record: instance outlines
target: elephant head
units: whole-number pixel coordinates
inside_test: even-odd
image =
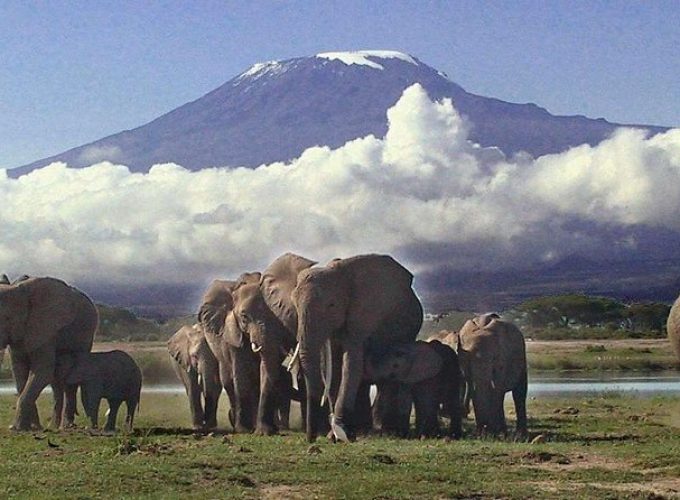
[[[204,335],[202,327],[198,323],[191,326],[184,326],[177,331],[167,342],[169,352],[184,371],[194,370],[198,377],[199,384],[205,393],[215,393],[219,394],[221,390],[219,383],[217,361],[210,348]]]
[[[679,361],[680,361],[680,297],[678,297],[672,307],[667,321],[667,330],[668,338],[672,346]]]
[[[364,376],[364,349],[368,346],[378,350],[395,342],[408,342],[414,340],[422,323],[422,308],[411,287],[413,275],[390,257],[382,255],[364,255],[345,259],[334,259],[326,267],[305,269],[298,274],[296,286],[291,296],[298,316],[298,337],[300,344],[300,357],[305,374],[308,397],[307,437],[311,441],[316,437],[322,389],[321,362],[321,350],[333,339],[340,344],[343,354],[342,378],[334,411],[334,431],[339,440],[347,437],[342,421],[343,415],[353,415],[356,394]],[[333,385],[330,380],[326,380],[326,387]]]

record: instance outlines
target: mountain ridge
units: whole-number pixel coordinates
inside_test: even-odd
[[[141,126],[123,131],[8,171],[9,176],[16,177],[53,162],[62,161],[73,167],[84,167],[104,160],[127,165],[133,172],[146,172],[153,164],[173,162],[192,170],[218,166],[251,167],[297,158],[305,149],[314,146],[338,147],[353,139],[370,135],[383,137],[387,129],[386,110],[398,100],[404,89],[416,82],[421,84],[432,99],[451,98],[457,108],[471,123],[470,139],[484,146],[496,146],[509,156],[524,151],[535,157],[558,152],[579,144],[597,144],[619,127],[640,127],[655,133],[668,130],[664,127],[610,123],[603,118],[591,119],[580,115],[558,116],[533,103],[512,103],[468,92],[441,72],[410,55],[393,51],[326,52],[312,56],[256,64],[205,95],[176,108]]]

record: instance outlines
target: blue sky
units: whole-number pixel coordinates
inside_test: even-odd
[[[143,123],[206,93],[257,62],[337,50],[388,49],[404,51],[441,70],[470,92],[516,102],[534,102],[557,114],[581,114],[620,122],[680,126],[680,56],[680,2],[586,1],[441,2],[293,1],[243,2],[221,1],[48,1],[4,0],[0,4],[0,168],[14,167]]]

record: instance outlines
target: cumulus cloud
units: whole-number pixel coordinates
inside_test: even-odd
[[[312,147],[291,163],[277,163],[253,169],[212,168],[193,173],[176,164],[155,165],[147,174],[131,173],[127,167],[106,162],[77,170],[58,162],[14,180],[0,170],[0,222],[4,230],[0,245],[0,270],[16,274],[48,274],[79,281],[117,283],[199,283],[213,277],[232,277],[243,271],[261,269],[283,251],[293,251],[321,261],[367,252],[392,253],[418,273],[444,266],[456,268],[508,267],[558,259],[574,253],[608,256],[639,250],[640,227],[680,232],[680,129],[649,137],[641,130],[622,129],[596,147],[584,145],[559,154],[533,159],[527,156],[508,159],[496,148],[482,148],[468,140],[468,127],[449,99],[432,103],[419,84],[406,89],[398,103],[388,111],[389,128],[384,140],[370,136],[354,140],[337,149]]]

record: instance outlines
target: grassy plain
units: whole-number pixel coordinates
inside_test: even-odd
[[[101,436],[83,430],[14,434],[5,429],[13,414],[14,396],[0,396],[0,497],[5,498],[310,498],[662,498],[680,496],[680,398],[637,399],[616,394],[566,399],[542,398],[528,401],[530,436],[541,443],[467,438],[456,442],[441,440],[398,440],[376,437],[363,438],[352,444],[332,444],[323,439],[310,447],[301,432],[291,430],[272,438],[217,432],[206,436],[193,434],[186,426],[189,418],[185,395],[145,393],[135,431],[132,435]],[[40,398],[41,415],[49,414],[49,394]],[[220,409],[220,423],[225,421],[225,408]],[[470,437],[472,423],[465,424]]]

